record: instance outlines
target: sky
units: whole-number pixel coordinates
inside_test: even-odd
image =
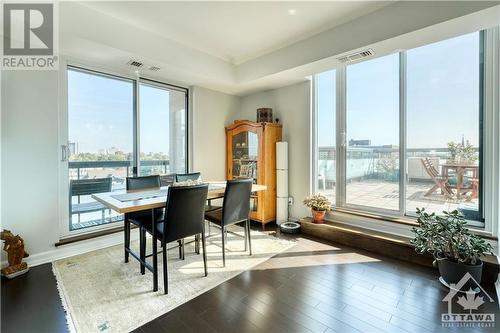
[[[68,76],[69,141],[78,143],[80,152],[91,152],[96,153],[100,150],[115,147],[127,153],[132,152],[133,140],[133,82],[129,80],[112,79],[69,69]],[[147,153],[152,152],[160,152],[168,154],[169,146],[169,91],[141,84],[139,90],[140,117],[141,135],[140,139],[141,147],[141,152]]]
[[[474,145],[478,145],[479,129],[479,33],[473,33],[407,51],[407,148],[446,148],[448,141],[461,142],[462,135]],[[399,55],[394,54],[347,66],[346,77],[347,139],[369,139],[373,145],[399,145]],[[318,146],[335,146],[335,71],[320,73],[318,84]]]

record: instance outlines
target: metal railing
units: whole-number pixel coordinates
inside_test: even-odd
[[[132,175],[131,168],[135,166],[132,161],[122,161],[104,160],[102,161],[69,161],[68,166],[70,170],[76,170],[77,178],[75,179],[81,179],[81,170],[84,169],[122,168],[126,168],[126,175],[127,177]],[[141,160],[140,163],[140,167],[152,167],[159,166],[163,168],[163,173],[168,173],[169,164],[169,160]]]

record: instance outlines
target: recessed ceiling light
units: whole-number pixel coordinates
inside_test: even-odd
[[[289,9],[288,12],[289,15],[295,15],[296,13],[296,9]]]

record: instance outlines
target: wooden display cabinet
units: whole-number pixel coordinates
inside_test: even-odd
[[[267,190],[252,195],[251,211],[250,216],[252,220],[262,223],[263,225],[276,219],[276,142],[281,141],[282,135],[282,125],[275,123],[259,123],[243,120],[239,120],[226,127],[226,146],[227,150],[226,175],[228,180],[242,178],[252,178],[255,184],[267,185]]]

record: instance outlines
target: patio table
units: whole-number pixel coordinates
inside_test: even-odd
[[[447,162],[441,165],[441,173],[444,179],[448,179],[450,175],[450,171],[456,172],[455,173],[457,181],[456,187],[457,193],[457,198],[460,198],[461,194],[461,191],[464,186],[464,181],[463,177],[467,171],[472,171],[472,175],[473,181],[477,182],[479,169],[478,165],[467,163],[454,162],[450,163]],[[472,197],[477,198],[478,193],[477,189],[473,184],[472,193]]]

